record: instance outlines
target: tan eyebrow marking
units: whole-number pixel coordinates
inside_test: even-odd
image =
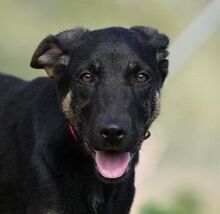
[[[138,66],[137,62],[129,62],[128,65],[128,69],[129,71],[133,71],[137,69],[138,69],[139,65]]]
[[[97,72],[99,70],[101,66],[100,63],[93,61],[90,65],[89,67],[92,69],[96,70]]]

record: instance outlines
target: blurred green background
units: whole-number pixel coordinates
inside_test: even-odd
[[[161,115],[151,128],[152,136],[143,146],[140,162],[137,170],[136,183],[137,190],[131,214],[220,214],[220,189],[219,185],[220,177],[220,136],[219,132],[220,124],[220,72],[219,68],[220,32],[220,27],[190,59],[185,65],[176,71],[171,71],[163,90]],[[152,26],[169,35],[172,44],[203,10],[211,1],[205,0],[184,1],[176,0],[163,1],[159,0],[68,0],[64,1],[56,0],[1,0],[0,5],[0,70],[27,79],[31,79],[35,77],[45,75],[43,70],[34,70],[29,67],[30,59],[34,50],[41,40],[49,34],[54,33],[77,26],[81,26],[92,29],[113,26],[124,26],[141,25]]]

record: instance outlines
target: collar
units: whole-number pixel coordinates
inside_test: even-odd
[[[71,123],[69,122],[68,124],[69,130],[72,136],[75,143],[78,143],[78,138],[75,130]]]

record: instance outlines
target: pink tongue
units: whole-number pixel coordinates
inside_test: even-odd
[[[98,169],[100,173],[103,177],[112,179],[121,177],[126,171],[127,170],[130,159],[130,153],[128,152],[117,152],[119,153],[114,152],[96,151],[95,159],[97,166]]]

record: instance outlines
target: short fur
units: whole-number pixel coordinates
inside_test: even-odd
[[[128,29],[116,27],[92,31],[79,28],[66,31],[46,37],[40,44],[33,55],[31,62],[32,67],[46,70],[50,78],[39,78],[32,81],[25,81],[8,75],[0,74],[0,214],[44,214],[48,213],[71,214],[125,214],[129,213],[135,192],[134,183],[135,166],[138,160],[138,151],[151,124],[159,112],[159,104],[160,90],[167,75],[168,69],[167,53],[168,38],[154,29],[146,27],[135,27]],[[107,179],[101,176],[97,169],[94,157],[96,150],[112,151],[116,152],[129,151],[133,156],[127,171],[120,179]],[[105,142],[99,132],[108,124],[115,124],[123,129],[123,140]],[[79,142],[75,142],[68,128],[68,123],[72,124],[76,131]],[[82,75],[89,72],[92,76],[92,82],[83,82]],[[137,82],[142,80],[144,74],[144,82]]]

